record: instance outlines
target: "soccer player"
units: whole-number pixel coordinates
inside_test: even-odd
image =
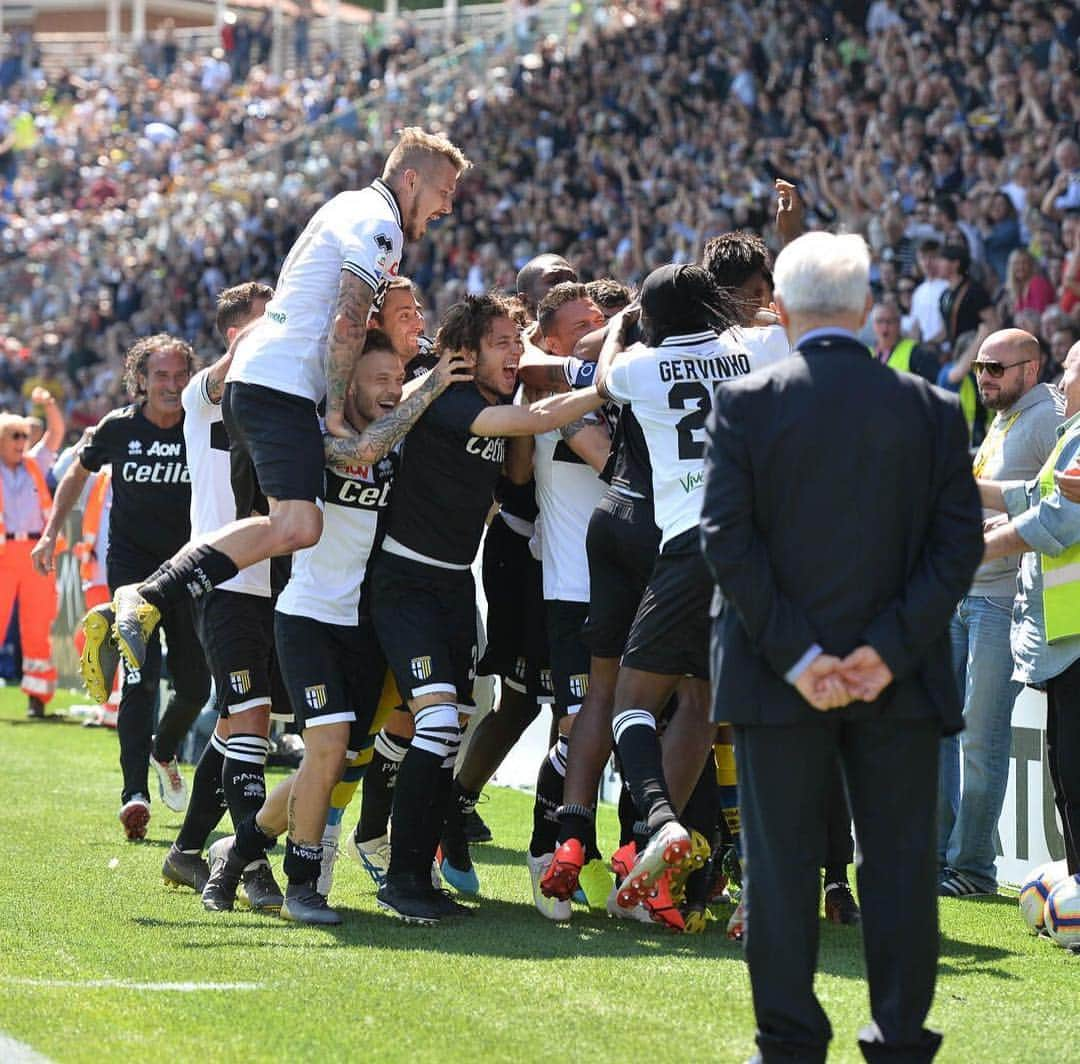
[[[323,534],[318,543],[295,554],[291,577],[278,599],[274,623],[280,666],[294,712],[303,729],[306,754],[290,790],[284,868],[288,883],[281,913],[285,919],[314,924],[336,924],[342,921],[317,888],[322,864],[322,840],[332,790],[342,777],[350,750],[355,756],[365,744],[387,670],[361,592],[391,494],[397,460],[395,448],[416,420],[449,385],[472,379],[457,353],[447,350],[436,367],[406,401],[401,401],[404,372],[385,335],[373,329],[354,375],[346,406],[349,423],[359,435],[345,439],[328,435],[325,440],[327,484]],[[220,879],[223,889],[234,889],[240,868],[255,856],[230,840],[220,840],[207,891]]]
[[[500,507],[484,538],[483,580],[488,606],[486,651],[477,668],[478,674],[499,676],[499,705],[477,724],[454,783],[452,806],[443,843],[444,873],[454,878],[456,869],[465,881],[473,872],[466,842],[491,836],[474,811],[481,790],[538,713],[540,701],[551,700],[549,658],[545,626],[540,564],[530,551],[537,511],[532,473],[532,440],[519,438],[510,442],[503,474],[495,491]],[[577,281],[575,270],[563,257],[545,253],[525,263],[516,277],[517,297],[529,321],[535,321],[538,305],[550,289],[562,281]]]
[[[246,452],[252,460],[261,491],[269,499],[269,515],[245,517],[177,553],[148,579],[119,588],[114,598],[115,632],[120,651],[133,668],[142,664],[147,640],[163,610],[182,600],[199,597],[253,563],[315,544],[321,532],[324,453],[316,405],[326,398],[325,429],[332,435],[356,439],[343,414],[345,392],[364,344],[373,300],[382,282],[396,273],[404,239],[420,240],[429,222],[450,213],[459,175],[471,164],[449,140],[412,127],[405,129],[387,159],[382,176],[365,189],[340,193],[319,209],[298,238],[282,266],[274,296],[261,319],[238,341],[223,397],[224,422],[233,448]]]
[[[112,589],[146,578],[189,539],[191,494],[184,439],[181,395],[194,369],[194,353],[188,344],[164,333],[137,341],[126,354],[124,381],[136,401],[107,415],[85,438],[80,451],[57,488],[53,513],[35,550],[35,561],[44,571],[52,568],[55,539],[91,473],[111,465],[113,494],[107,562],[108,576]],[[163,612],[173,693],[152,737],[162,658],[159,638],[151,636],[140,667],[126,666],[118,720],[123,787],[119,817],[129,839],[143,839],[150,816],[148,765],[155,767],[162,799],[174,812],[185,809],[188,795],[176,761],[176,750],[208,697],[209,677],[203,652],[196,635],[191,601],[184,597]],[[109,642],[110,606],[102,605],[87,613],[83,676],[91,695],[98,704],[106,700],[113,671],[102,667],[101,648]],[[92,644],[95,650],[87,668],[87,654]]]
[[[275,670],[273,659],[273,608],[269,559],[242,570],[239,574],[195,602],[196,627],[214,683],[219,720],[195,770],[189,806],[180,831],[162,866],[165,883],[189,886],[202,893],[211,870],[201,856],[208,837],[227,807],[235,826],[261,806],[265,796],[265,771]],[[261,316],[274,291],[268,285],[250,282],[224,290],[218,297],[216,326],[228,353],[193,376],[182,393],[185,444],[192,489],[191,532],[193,540],[213,532],[234,520],[236,509],[230,482],[230,450],[220,405],[226,376],[233,357],[233,342],[241,329]],[[283,900],[267,862],[262,859],[243,871],[245,894],[253,909],[277,912]],[[233,898],[216,899],[203,897],[208,908],[232,908]]]
[[[381,288],[371,310],[370,325],[383,332],[402,363],[406,381],[414,379],[433,367],[439,358],[434,354],[432,342],[424,334],[425,320],[421,303],[414,284],[409,278],[399,276],[391,279]]]
[[[569,919],[570,902],[549,898],[540,891],[540,882],[553,857],[559,825],[556,813],[562,802],[569,734],[588,689],[589,654],[581,634],[589,609],[589,574],[585,548],[588,523],[606,487],[598,475],[606,463],[611,440],[603,417],[596,414],[535,438],[534,469],[542,534],[541,539],[543,590],[558,737],[542,764],[537,778],[533,831],[527,856],[535,906],[548,919]],[[604,315],[588,295],[585,285],[563,281],[548,292],[538,307],[538,327],[550,355],[568,358],[581,338],[603,326]]]
[[[417,423],[404,450],[385,539],[373,570],[373,615],[378,635],[398,685],[414,718],[415,736],[399,770],[393,805],[394,836],[387,879],[377,896],[380,906],[407,922],[436,923],[442,913],[430,881],[430,868],[444,825],[452,771],[460,742],[459,706],[469,704],[476,665],[475,591],[471,570],[504,461],[507,437],[530,436],[559,428],[600,407],[601,400],[593,389],[518,406],[507,403],[515,391],[522,345],[509,303],[496,296],[470,297],[449,309],[435,341],[438,349],[463,351],[475,364],[474,382],[450,387]]]
[[[631,629],[616,682],[613,733],[622,768],[649,842],[641,847],[618,892],[618,905],[627,908],[643,901],[667,869],[682,862],[690,851],[690,835],[678,821],[667,787],[655,721],[682,677],[690,677],[707,705],[709,614],[711,593],[696,538],[704,467],[704,422],[711,407],[713,390],[725,380],[749,373],[755,364],[753,343],[744,333],[717,335],[737,322],[737,308],[702,267],[666,266],[651,273],[641,289],[641,319],[647,342],[618,357],[621,329],[610,331],[597,368],[598,389],[613,400],[631,404],[649,451],[656,522],[661,532],[661,549]],[[684,758],[696,780],[711,746],[714,728],[702,720],[697,748],[689,735]],[[685,711],[681,701],[674,720]]]

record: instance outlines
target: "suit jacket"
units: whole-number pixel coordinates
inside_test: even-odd
[[[811,340],[788,360],[719,388],[709,422],[701,544],[723,598],[714,609],[713,668],[716,719],[742,724],[782,725],[823,719],[783,677],[814,643],[840,658],[866,642],[876,649],[895,676],[872,707],[858,702],[838,712],[852,719],[882,712],[902,717],[939,717],[945,733],[962,729],[961,705],[951,659],[948,623],[958,600],[967,592],[983,551],[980,502],[972,471],[967,429],[956,402],[914,374],[899,374],[867,357],[865,348],[842,336]]]

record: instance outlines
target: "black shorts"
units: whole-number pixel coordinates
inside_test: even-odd
[[[226,384],[222,405],[223,418],[230,441],[230,449],[247,455],[254,468],[255,480],[251,482],[249,469],[240,456],[231,459],[234,492],[239,517],[258,508],[254,493],[260,492],[270,499],[315,501],[324,497],[324,456],[323,441],[315,404],[308,399],[256,384],[233,381]]]
[[[709,679],[710,606],[712,601],[713,581],[700,550],[698,528],[693,528],[670,540],[658,557],[631,628],[621,660],[623,666],[662,675],[682,675]]]
[[[275,638],[282,673],[299,729],[339,723],[350,724],[349,750],[360,751],[368,736],[385,679],[385,660],[371,624],[345,627],[277,611],[274,618]]]
[[[557,718],[578,711],[588,689],[590,658],[589,650],[582,638],[582,630],[589,608],[587,603],[550,600],[546,602],[547,623],[551,662],[551,681]]]
[[[277,667],[274,645],[274,602],[272,598],[219,589],[215,589],[195,602],[196,628],[215,687],[215,704],[220,716],[226,717],[269,703],[275,719],[292,720],[292,710]]]
[[[660,536],[653,519],[653,508],[649,500],[632,498],[610,491],[604,495],[590,519],[586,540],[590,585],[590,607],[583,633],[583,638],[592,655],[599,658],[619,658],[624,650],[627,638],[657,558]]]
[[[472,707],[472,685],[476,674],[477,630],[475,586],[471,570],[447,570],[383,552],[378,555],[371,576],[372,615],[375,629],[402,697],[406,700],[442,692],[449,702]]]
[[[478,675],[499,675],[514,690],[539,697],[551,695],[548,645],[541,565],[528,548],[528,538],[511,529],[501,515],[497,515],[487,530],[483,552],[482,577],[488,608],[486,629],[488,640],[485,653],[477,667]]]

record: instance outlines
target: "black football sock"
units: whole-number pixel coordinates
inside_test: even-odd
[[[420,877],[428,874],[443,830],[452,784],[453,767],[460,744],[461,734],[456,706],[441,704],[427,707],[415,714],[416,731],[411,746],[401,764],[393,796],[393,837],[388,875],[394,877],[404,875]]]
[[[677,819],[671,803],[663,773],[661,748],[657,734],[655,721],[651,714],[642,709],[629,709],[618,713],[613,720],[613,734],[626,781],[639,815],[646,823],[650,835],[667,823]]]
[[[386,835],[398,773],[412,740],[393,734],[383,728],[375,739],[373,758],[363,778],[361,812],[354,835],[357,843],[363,843]]]
[[[223,787],[227,804],[235,829],[250,816],[255,815],[265,801],[265,764],[269,749],[269,740],[259,734],[234,734],[227,739],[226,757],[222,774]]]
[[[183,823],[175,843],[178,849],[187,853],[201,852],[210,834],[221,820],[227,807],[222,788],[222,768],[225,757],[225,741],[214,732],[206,746],[195,769],[188,806]]]
[[[235,826],[235,840],[234,849],[238,856],[242,859],[245,866],[266,856],[267,851],[275,845],[276,838],[267,834],[257,823],[257,813],[253,813]]]
[[[620,791],[618,806],[618,813],[620,828],[619,846],[624,846],[634,838],[634,828],[638,815],[624,777],[623,785]]]
[[[696,784],[682,812],[681,823],[689,830],[696,830],[706,841],[710,841],[719,815],[719,789],[716,779],[715,764],[711,755],[709,756]]]
[[[297,845],[290,837],[286,841],[283,869],[290,885],[299,885],[317,882],[320,875],[323,852],[322,846]]]
[[[568,805],[564,804],[556,811],[559,821],[558,846],[572,839],[576,839],[584,845],[588,860],[589,841],[595,846],[595,808],[578,805]]]
[[[137,588],[143,598],[161,610],[190,598],[196,599],[237,574],[239,570],[235,564],[227,555],[208,544],[188,544]]]
[[[552,853],[557,845],[559,830],[558,810],[562,802],[565,779],[567,740],[561,735],[544,759],[538,773],[533,813],[533,830],[529,850],[533,858]]]
[[[204,699],[191,699],[180,694],[174,689],[170,695],[158,722],[151,749],[152,756],[161,763],[167,763],[175,757],[185,737],[203,708]]]
[[[443,837],[464,840],[466,819],[474,811],[479,798],[479,792],[467,790],[455,779],[452,784],[446,822],[443,833]]]

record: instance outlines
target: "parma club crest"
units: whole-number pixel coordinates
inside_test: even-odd
[[[325,708],[327,701],[326,685],[322,684],[306,687],[304,691],[304,697],[305,703],[309,709],[314,710]]]
[[[588,674],[578,674],[569,676],[569,688],[571,693],[574,698],[583,699],[586,695],[588,691],[588,684],[589,678]]]
[[[430,678],[432,669],[431,660],[430,656],[425,655],[412,658],[410,662],[410,672],[415,679],[422,681]]]
[[[245,695],[249,693],[251,689],[251,678],[249,670],[245,669],[230,672],[229,679],[230,687],[233,692],[238,695]]]

